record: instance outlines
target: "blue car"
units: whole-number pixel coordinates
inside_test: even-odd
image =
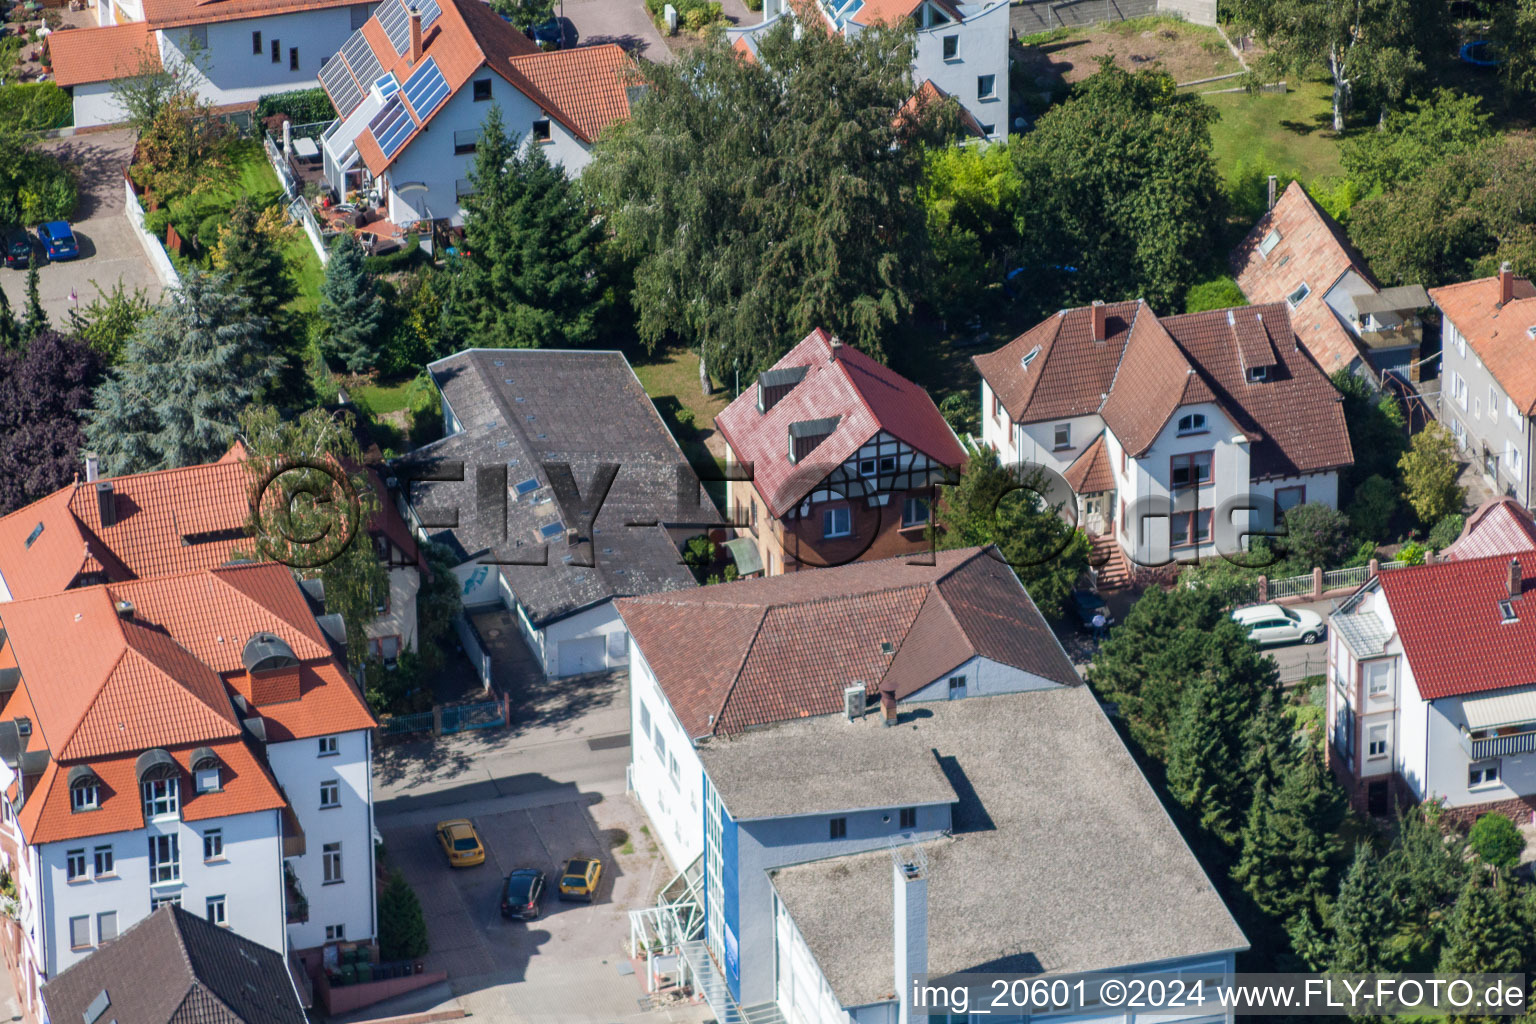
[[[55,221],[41,224],[36,232],[49,260],[58,261],[75,259],[79,254],[76,240],[68,223],[63,221]]]
[[[565,35],[562,20],[556,17],[527,29],[527,35],[544,49],[553,50],[564,48],[565,44]]]

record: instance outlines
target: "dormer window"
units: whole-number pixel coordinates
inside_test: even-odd
[[[192,763],[195,792],[199,794],[221,791],[222,787],[222,766],[220,761],[210,748],[203,747],[194,752]]]
[[[164,749],[154,749],[140,755],[136,765],[143,801],[145,818],[150,819],[165,816],[179,814],[180,808],[179,782],[180,767]]]
[[[69,773],[69,781],[72,812],[81,812],[99,808],[99,779],[89,767],[77,764]]]
[[[1262,366],[1250,367],[1247,372],[1247,378],[1249,382],[1262,382],[1268,380],[1268,367]]]
[[[1205,414],[1193,413],[1182,416],[1177,422],[1177,432],[1181,435],[1205,432],[1208,429]]]
[[[1288,295],[1286,300],[1290,308],[1294,310],[1310,295],[1310,288],[1308,284],[1303,283]]]

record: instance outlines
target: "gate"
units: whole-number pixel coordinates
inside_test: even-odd
[[[386,735],[397,735],[423,731],[432,731],[434,724],[434,715],[432,711],[421,713],[391,716],[383,720],[382,725],[383,730]]]
[[[441,731],[445,735],[468,729],[490,728],[502,725],[505,721],[504,704],[500,701],[490,701],[471,704],[445,707],[441,709],[442,720]]]

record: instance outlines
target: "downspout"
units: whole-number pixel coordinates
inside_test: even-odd
[[[374,808],[372,788],[372,740],[373,730],[364,730],[365,754],[365,763],[367,783],[368,835],[369,864],[368,885],[370,922],[372,938],[376,943],[378,936],[376,897],[377,878],[376,853],[374,838]]]

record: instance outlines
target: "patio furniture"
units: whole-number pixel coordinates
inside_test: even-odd
[[[320,154],[316,143],[312,138],[302,137],[292,140],[293,150],[295,154],[299,159],[308,161],[318,159]]]

